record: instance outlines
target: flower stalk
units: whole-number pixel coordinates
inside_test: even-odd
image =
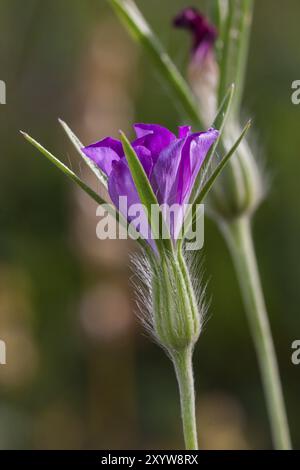
[[[246,217],[241,217],[234,221],[221,224],[221,229],[228,244],[235,267],[246,311],[251,332],[254,342],[258,360],[271,422],[272,433],[274,444],[276,449],[285,450],[291,449],[291,443],[281,384],[274,345],[261,284],[252,236],[250,219],[247,215]]]
[[[143,264],[138,257],[135,261],[135,271],[146,288],[146,298],[151,300],[147,309],[147,301],[142,304],[140,311],[141,318],[150,333],[156,341],[165,351],[173,363],[179,390],[182,423],[185,446],[187,450],[198,450],[195,404],[195,393],[192,362],[193,350],[201,332],[205,308],[202,301],[202,294],[198,300],[183,253],[181,249],[175,252],[163,254],[160,258],[148,254]]]
[[[245,140],[237,152],[237,159],[232,159],[220,188],[216,184],[215,192],[212,196],[216,202],[214,217],[227,243],[234,265],[244,304],[260,370],[270,422],[274,448],[287,450],[291,448],[291,442],[285,405],[276,354],[262,287],[258,267],[251,226],[252,218],[264,195],[263,177],[250,147]],[[228,83],[235,82],[236,88],[230,119],[231,123],[228,127],[228,134],[235,133],[238,128],[238,124],[243,94],[254,5],[254,0],[227,0],[218,2],[220,10],[219,19],[219,28],[221,32],[220,49],[221,63],[219,95],[221,101]],[[218,190],[223,191],[227,198],[218,198]],[[224,207],[217,207],[220,202]]]

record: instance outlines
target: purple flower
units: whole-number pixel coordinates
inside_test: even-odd
[[[197,9],[193,8],[186,8],[176,16],[174,20],[174,25],[177,27],[186,29],[191,32],[193,38],[193,42],[192,51],[194,57],[199,61],[203,61],[207,55],[212,49],[215,41],[217,37],[217,30],[213,25],[209,23],[205,16],[202,15]]]
[[[160,205],[165,204],[168,208],[175,204],[182,208],[188,203],[195,180],[207,153],[218,136],[218,130],[210,129],[206,132],[192,133],[190,126],[180,126],[178,132],[178,138],[166,128],[153,124],[135,124],[136,139],[131,143],[142,165]],[[125,213],[119,200],[119,196],[126,196],[128,207],[134,204],[140,204],[140,200],[130,172],[121,142],[108,136],[107,138],[83,148],[85,155],[94,161],[108,177],[108,189],[111,199],[115,205],[131,223],[132,218]],[[175,241],[182,224],[184,213],[182,211],[170,221],[169,226],[172,239]]]

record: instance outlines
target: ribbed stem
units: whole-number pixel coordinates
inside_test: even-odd
[[[181,412],[184,436],[186,450],[197,450],[198,448],[197,432],[196,428],[195,401],[194,382],[192,366],[192,353],[191,348],[187,348],[180,352],[175,352],[172,356],[179,388],[181,408]]]
[[[222,225],[222,230],[225,235],[234,263],[244,302],[260,368],[267,404],[271,425],[274,445],[276,449],[287,450],[291,448],[291,443],[287,418],[278,367],[271,330],[264,300],[252,237],[249,217],[244,217],[229,223],[227,222]]]

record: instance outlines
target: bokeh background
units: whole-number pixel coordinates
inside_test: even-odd
[[[29,132],[98,189],[93,176],[82,166],[57,121],[62,116],[85,144],[109,134],[116,135],[119,128],[129,132],[134,121],[157,122],[175,129],[178,119],[175,108],[143,54],[130,39],[104,0],[2,0],[0,22],[0,79],[7,83],[7,104],[0,107],[0,338],[7,342],[7,365],[0,367],[0,448],[5,449],[149,449],[180,448],[182,444],[177,387],[171,364],[160,349],[145,335],[134,314],[128,255],[136,249],[133,242],[117,241],[101,242],[96,239],[96,205],[18,135],[19,128]],[[278,355],[294,446],[300,448],[300,368],[291,364],[291,342],[300,337],[299,305],[300,173],[300,107],[291,104],[291,82],[300,78],[299,31],[300,5],[298,0],[275,0],[260,0],[256,4],[245,100],[245,115],[254,118],[258,154],[268,169],[271,185],[268,197],[256,216],[254,229],[263,283]],[[194,362],[197,392],[197,413],[201,448],[234,449],[271,448],[271,442],[266,410],[256,361],[232,265],[224,243],[213,223],[207,219],[203,253],[211,307],[209,320],[197,346]],[[184,74],[188,56],[189,39],[183,32],[171,30],[170,20],[179,9],[192,3],[182,0],[137,0],[138,4]],[[194,0],[194,5],[205,10],[210,1]]]

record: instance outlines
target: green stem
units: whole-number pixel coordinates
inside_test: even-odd
[[[243,0],[241,3],[240,19],[240,23],[238,26],[239,33],[238,38],[237,50],[236,65],[236,81],[235,79],[236,87],[236,92],[234,98],[233,115],[238,116],[240,111],[242,98],[243,96],[245,81],[246,69],[248,58],[249,46],[251,29],[254,4],[254,0]]]
[[[158,38],[153,32],[133,0],[108,0],[114,10],[121,20],[125,25],[133,37],[146,51],[175,99],[173,103],[179,104],[181,109],[191,122],[198,127],[203,128],[195,100],[186,82],[177,68],[169,56],[164,49]]]
[[[195,410],[195,400],[194,383],[192,365],[192,353],[191,348],[186,348],[185,350],[174,353],[172,357],[176,373],[179,388],[181,408],[181,412],[184,436],[186,450],[198,450]]]
[[[218,95],[218,99],[219,105],[224,98],[227,89],[230,82],[230,75],[231,55],[230,51],[232,42],[231,39],[232,29],[234,17],[234,7],[230,1],[228,4],[228,11],[226,21],[224,27],[222,42],[222,52],[220,62],[220,77]]]
[[[271,424],[274,445],[276,449],[287,450],[291,448],[291,443],[282,389],[272,335],[262,290],[253,243],[249,216],[239,218],[234,221],[223,223],[222,230],[225,235],[234,263],[244,302],[260,368]]]
[[[241,101],[244,89],[245,76],[248,57],[249,42],[251,29],[253,10],[254,4],[253,0],[228,0],[226,4],[227,6],[224,23],[222,26],[222,33],[220,38],[220,42],[222,46],[220,56],[220,72],[219,95],[219,104],[222,100],[229,85],[234,82],[236,88],[232,112],[233,117],[238,117],[240,111]]]

